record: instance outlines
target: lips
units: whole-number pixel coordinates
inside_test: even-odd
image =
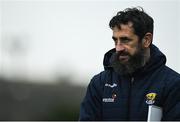
[[[124,56],[120,55],[119,58],[119,60],[124,62],[128,61],[129,57],[128,55],[122,55]]]

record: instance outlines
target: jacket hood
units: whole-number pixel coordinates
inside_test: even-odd
[[[153,69],[161,66],[166,64],[166,57],[156,46],[152,44],[152,46],[150,48],[150,59],[146,64],[145,66],[141,68],[141,71],[145,71],[144,70],[148,71],[153,70]],[[113,70],[113,68],[111,66],[111,58],[112,54],[116,52],[114,47],[113,49],[109,50],[106,54],[105,52],[103,63],[105,71],[106,70]]]

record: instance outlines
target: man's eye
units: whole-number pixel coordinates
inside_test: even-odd
[[[115,41],[117,41],[117,38],[113,37],[111,38]]]
[[[121,39],[121,43],[127,43],[131,41],[132,40],[126,39],[122,40]]]
[[[113,40],[116,45],[117,43],[117,38],[112,37]]]
[[[114,44],[117,45],[117,40],[114,40]]]

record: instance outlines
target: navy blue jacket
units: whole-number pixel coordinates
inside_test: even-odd
[[[160,52],[156,46],[152,45],[150,51],[151,56],[149,62],[143,67],[130,76],[123,76],[119,75],[113,71],[112,67],[110,67],[110,59],[111,55],[115,52],[115,48],[106,53],[104,58],[104,62],[103,62],[105,70],[98,74],[94,76],[88,86],[86,94],[81,104],[80,113],[80,120],[142,120],[146,121],[148,113],[148,105],[155,105],[163,108],[163,113],[162,120],[180,120],[180,75],[165,65],[166,61],[166,58],[164,54]]]

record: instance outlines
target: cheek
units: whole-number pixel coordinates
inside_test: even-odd
[[[136,49],[129,49],[129,51],[128,51],[131,56],[135,55],[137,51]]]
[[[138,51],[138,46],[136,45],[135,47],[134,45],[132,46],[127,47],[127,49],[128,53],[132,56],[136,54]]]

